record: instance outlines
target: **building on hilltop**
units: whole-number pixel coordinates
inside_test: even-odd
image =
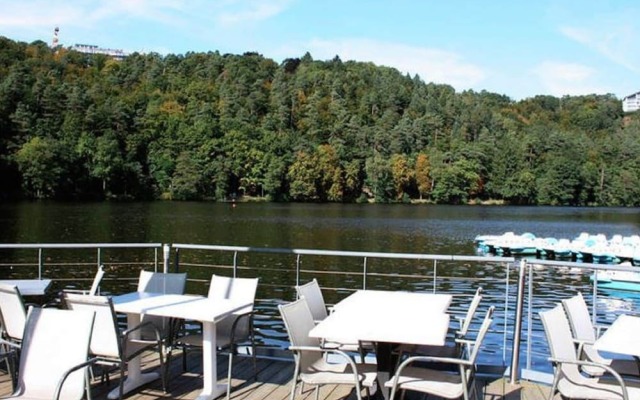
[[[640,110],[640,91],[625,97],[622,99],[622,103],[623,111],[626,112],[632,112]]]
[[[111,57],[117,60],[122,60],[129,55],[120,49],[116,49],[102,48],[95,45],[81,44],[76,44],[70,48],[72,50],[77,51],[84,54],[103,54]]]

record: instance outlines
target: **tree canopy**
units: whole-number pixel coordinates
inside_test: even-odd
[[[430,83],[388,67],[339,59],[317,61],[309,54],[278,63],[259,54],[188,53],[183,55],[134,54],[119,62],[102,55],[86,55],[61,47],[50,49],[44,42],[22,43],[0,36],[0,176],[3,198],[124,199],[223,200],[257,196],[274,201],[348,202],[364,201],[391,202],[425,201],[453,204],[494,200],[514,204],[640,206],[640,118],[637,113],[623,115],[620,101],[614,95],[538,96],[518,101],[497,93],[468,91],[458,92],[448,85]]]

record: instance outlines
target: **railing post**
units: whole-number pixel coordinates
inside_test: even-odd
[[[179,248],[177,248],[175,249],[174,266],[174,270],[175,272],[179,272],[179,261],[180,255]]]
[[[42,253],[43,253],[42,248],[39,248],[38,251],[38,279],[42,279],[43,260]]]
[[[515,318],[512,351],[511,372],[510,383],[515,384],[519,381],[519,354],[521,337],[522,321],[524,298],[524,291],[525,277],[526,263],[523,258],[520,262],[520,268],[518,282],[518,287]]]
[[[170,249],[171,249],[169,244],[164,244],[163,247],[163,270],[164,274],[169,272],[170,258]]]
[[[437,260],[434,260],[433,269],[433,293],[436,293],[437,283]]]
[[[593,288],[592,293],[592,304],[591,317],[593,326],[597,326],[597,311],[596,306],[597,302],[598,284],[598,269],[595,269],[594,272]]]
[[[367,284],[367,278],[368,270],[367,261],[367,257],[364,257],[363,270],[363,290],[366,290]]]
[[[236,278],[237,276],[237,263],[238,251],[234,251],[233,264],[233,278]]]
[[[296,286],[299,286],[300,284],[300,260],[301,256],[299,253],[296,258]]]
[[[101,249],[99,246],[97,249],[97,267],[99,268],[102,263],[101,262]]]

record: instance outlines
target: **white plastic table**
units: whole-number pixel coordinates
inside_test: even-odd
[[[44,295],[51,284],[51,279],[10,279],[8,280],[0,280],[0,284],[5,284],[15,286],[17,286],[19,291],[21,295],[30,296],[40,296]]]
[[[450,318],[446,312],[452,300],[452,295],[441,294],[363,290],[354,293],[335,305],[333,312],[310,331],[309,336],[324,339],[338,338],[343,342],[375,342],[378,367],[378,386],[384,397],[388,398],[388,389],[383,385],[393,372],[394,363],[391,359],[391,352],[393,345],[399,343],[440,346],[445,344]]]
[[[600,351],[604,351],[633,356],[640,362],[640,335],[637,333],[640,332],[640,316],[623,315],[619,316],[609,328],[598,338],[594,344],[594,348]]]
[[[216,323],[238,310],[250,305],[252,303],[237,302],[226,299],[218,299],[214,300],[200,296],[134,292],[113,298],[114,307],[117,312],[127,313],[127,324],[129,329],[139,324],[141,316],[145,314],[168,317],[183,318],[203,322],[203,390],[197,398],[199,400],[211,400],[226,392],[226,385],[217,385],[216,340]],[[139,357],[128,363],[127,377],[125,383],[125,393],[159,377],[158,373],[141,373]],[[114,390],[107,396],[111,399],[118,397],[118,391]]]

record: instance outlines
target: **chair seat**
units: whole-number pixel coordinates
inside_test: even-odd
[[[335,363],[328,363],[325,358],[321,358],[300,374],[300,378],[304,383],[312,385],[335,384],[348,384],[353,385],[354,379],[353,370],[349,364]],[[356,366],[362,386],[367,387],[372,387],[377,377],[377,369],[375,365],[369,364],[356,364]]]
[[[461,376],[457,373],[451,373],[444,371],[415,367],[408,367],[403,370],[402,374],[399,378],[398,384],[400,389],[407,390],[411,390],[430,393],[440,397],[451,398],[458,398],[463,396],[464,392],[461,383]],[[395,377],[393,377],[385,383],[385,387],[392,388]]]
[[[438,357],[445,358],[456,358],[460,356],[459,352],[460,350],[456,346],[450,345],[441,346],[421,345],[414,345],[402,344],[397,350],[400,354],[422,355]]]
[[[621,375],[632,376],[637,378],[640,373],[640,365],[635,360],[627,359],[614,359],[604,364],[608,365]],[[591,376],[597,377],[603,375],[604,371],[600,368],[589,366],[584,366],[581,370]]]
[[[621,386],[610,380],[594,378],[588,378],[580,381],[578,385],[571,383],[566,380],[559,380],[558,388],[565,398],[594,399],[601,399],[606,398],[617,399],[622,398],[622,391]],[[627,389],[629,399],[640,399],[640,386],[639,382],[631,381],[625,381],[625,385]]]

